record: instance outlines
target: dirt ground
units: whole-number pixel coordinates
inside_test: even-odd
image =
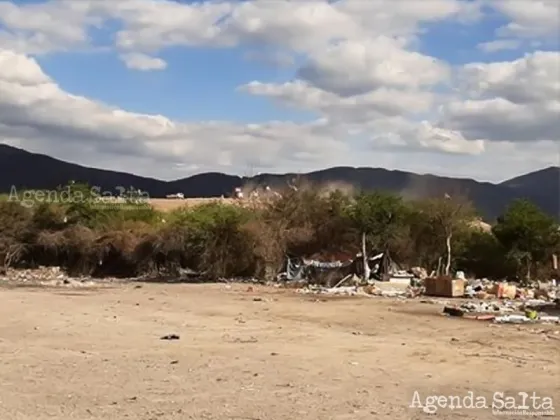
[[[0,420],[88,419],[119,420],[219,419],[228,420],[301,420],[420,419],[434,417],[410,406],[416,390],[422,402],[430,395],[457,396],[485,396],[491,404],[493,392],[515,393],[519,391],[535,392],[540,396],[554,397],[556,416],[560,414],[559,326],[497,326],[481,321],[441,317],[441,305],[381,298],[351,298],[325,299],[272,288],[242,285],[127,284],[92,290],[0,287]],[[453,410],[439,409],[437,419],[527,418],[516,416],[493,416],[490,408]],[[160,340],[165,334],[179,334],[180,340]]]

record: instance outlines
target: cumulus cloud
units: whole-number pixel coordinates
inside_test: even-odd
[[[165,69],[167,67],[167,63],[162,59],[156,57],[152,57],[148,55],[140,53],[129,53],[125,54],[121,54],[121,58],[128,68],[142,71],[161,70]]]
[[[496,40],[485,42],[478,45],[478,48],[485,52],[490,53],[505,50],[513,50],[517,49],[521,46],[521,42],[519,40],[511,39],[499,39]]]
[[[435,59],[416,52],[409,51],[393,39],[382,37],[371,39],[344,41],[328,47],[312,55],[309,62],[299,70],[299,77],[322,89],[346,96],[367,92],[383,86],[406,87],[419,87],[425,85],[433,85],[445,82],[449,76],[449,71],[447,66]],[[409,69],[415,69],[414,73]]]
[[[529,142],[545,141],[556,142],[560,131],[560,53],[538,51],[511,62],[473,63],[464,66],[461,73],[464,83],[464,93],[466,100],[450,102],[442,108],[443,118],[446,127],[459,130],[469,139],[484,139],[492,141]]]
[[[502,13],[510,22],[498,29],[498,35],[503,36],[516,36],[524,38],[558,38],[560,34],[560,3],[556,0],[489,0],[489,4],[498,11]]]

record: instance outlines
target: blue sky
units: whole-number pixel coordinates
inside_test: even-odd
[[[149,165],[146,174],[169,178],[184,175],[185,171],[220,170],[239,173],[249,160],[272,170],[309,170],[336,164],[366,165],[381,156],[389,168],[496,179],[508,176],[488,167],[507,157],[527,170],[556,163],[548,114],[515,130],[501,121],[506,108],[529,116],[537,106],[555,110],[554,80],[543,82],[536,74],[553,76],[559,48],[555,3],[548,0],[518,3],[501,0],[432,0],[422,3],[403,0],[396,2],[342,0],[330,5],[320,0],[287,4],[283,2],[215,2],[204,4],[158,0],[89,1],[73,2],[19,1],[0,2],[0,49],[35,62],[58,90],[40,104],[53,106],[41,114],[62,138],[72,132],[72,140],[33,139],[14,128],[3,136],[13,143],[82,163],[112,167],[117,163]],[[99,110],[98,121],[71,126],[50,114],[62,107],[71,121],[79,121],[77,105]],[[529,96],[522,92],[509,95],[509,85],[530,92],[550,81],[552,97],[520,103],[515,98]],[[137,147],[129,156],[116,156],[113,151]],[[103,139],[114,138],[120,147],[104,147]],[[86,147],[100,154],[75,155]],[[167,121],[146,119],[141,115],[160,115]],[[116,116],[111,109],[121,109],[126,117]],[[313,73],[298,72],[303,68],[313,68]],[[75,95],[89,102],[75,103]],[[516,86],[516,76],[525,83]],[[34,94],[42,95],[38,84]],[[168,169],[180,161],[180,168]],[[39,110],[25,110],[26,115]],[[111,133],[100,133],[110,127]]]

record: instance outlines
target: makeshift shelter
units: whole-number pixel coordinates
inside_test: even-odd
[[[328,286],[332,286],[345,277],[354,275],[362,279],[364,271],[362,255],[358,254],[352,257],[347,254],[341,254],[338,256],[345,259],[324,261],[317,259],[307,259],[302,257],[286,256],[285,264],[283,270],[276,278],[281,281],[297,281],[304,280],[311,281],[316,284],[323,284]],[[405,270],[391,258],[390,253],[386,251],[368,258],[368,264],[371,270],[368,280],[389,281],[398,282],[401,280],[404,282],[409,281],[414,276]]]
[[[355,273],[355,260],[351,259],[343,261],[322,261],[314,259],[307,259],[302,257],[286,256],[284,270],[277,276],[278,280],[285,281],[293,281],[306,280],[314,282],[316,284],[323,284],[328,286],[332,286],[345,277]]]

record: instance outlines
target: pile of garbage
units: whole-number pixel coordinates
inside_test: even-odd
[[[511,323],[515,324],[530,323],[560,323],[560,316],[550,315],[546,311],[558,312],[560,308],[560,291],[555,280],[547,283],[538,282],[528,287],[521,287],[503,282],[494,282],[485,279],[481,280],[470,280],[465,287],[465,296],[474,299],[462,303],[445,307],[443,313],[450,316],[455,316],[473,319],[491,320],[495,323]]]
[[[336,296],[365,296],[369,297],[378,296],[405,299],[412,299],[424,296],[446,298],[448,300],[436,302],[444,305],[444,315],[482,320],[490,320],[496,323],[560,323],[560,316],[548,315],[547,311],[560,312],[560,289],[555,281],[546,283],[538,282],[530,286],[521,287],[504,282],[496,282],[485,279],[466,280],[461,272],[458,278],[428,278],[420,279],[416,276],[406,283],[400,278],[392,278],[388,281],[363,282],[360,278],[354,277],[341,281],[334,287],[323,287],[315,285],[308,285],[297,289],[297,293],[308,294],[316,294]],[[344,282],[353,284],[345,287]],[[458,303],[450,304],[451,300]]]
[[[99,281],[94,281],[89,277],[70,277],[59,267],[46,267],[41,266],[31,269],[9,269],[0,276],[0,282],[23,284],[31,286],[72,287],[90,287],[98,285]],[[116,279],[104,279],[101,283],[113,282]]]
[[[302,294],[311,294],[337,296],[355,296],[376,297],[374,296],[393,298],[413,298],[417,296],[416,289],[409,286],[396,285],[380,282],[373,283],[363,286],[358,285],[350,286],[325,287],[314,285],[308,285],[304,287],[296,289],[296,292]]]
[[[560,296],[560,291],[555,279],[548,283],[537,282],[529,287],[521,287],[504,282],[494,282],[487,279],[476,279],[468,281],[465,287],[465,296],[473,298],[483,299],[503,298],[512,299],[540,299],[550,301],[554,300]]]

